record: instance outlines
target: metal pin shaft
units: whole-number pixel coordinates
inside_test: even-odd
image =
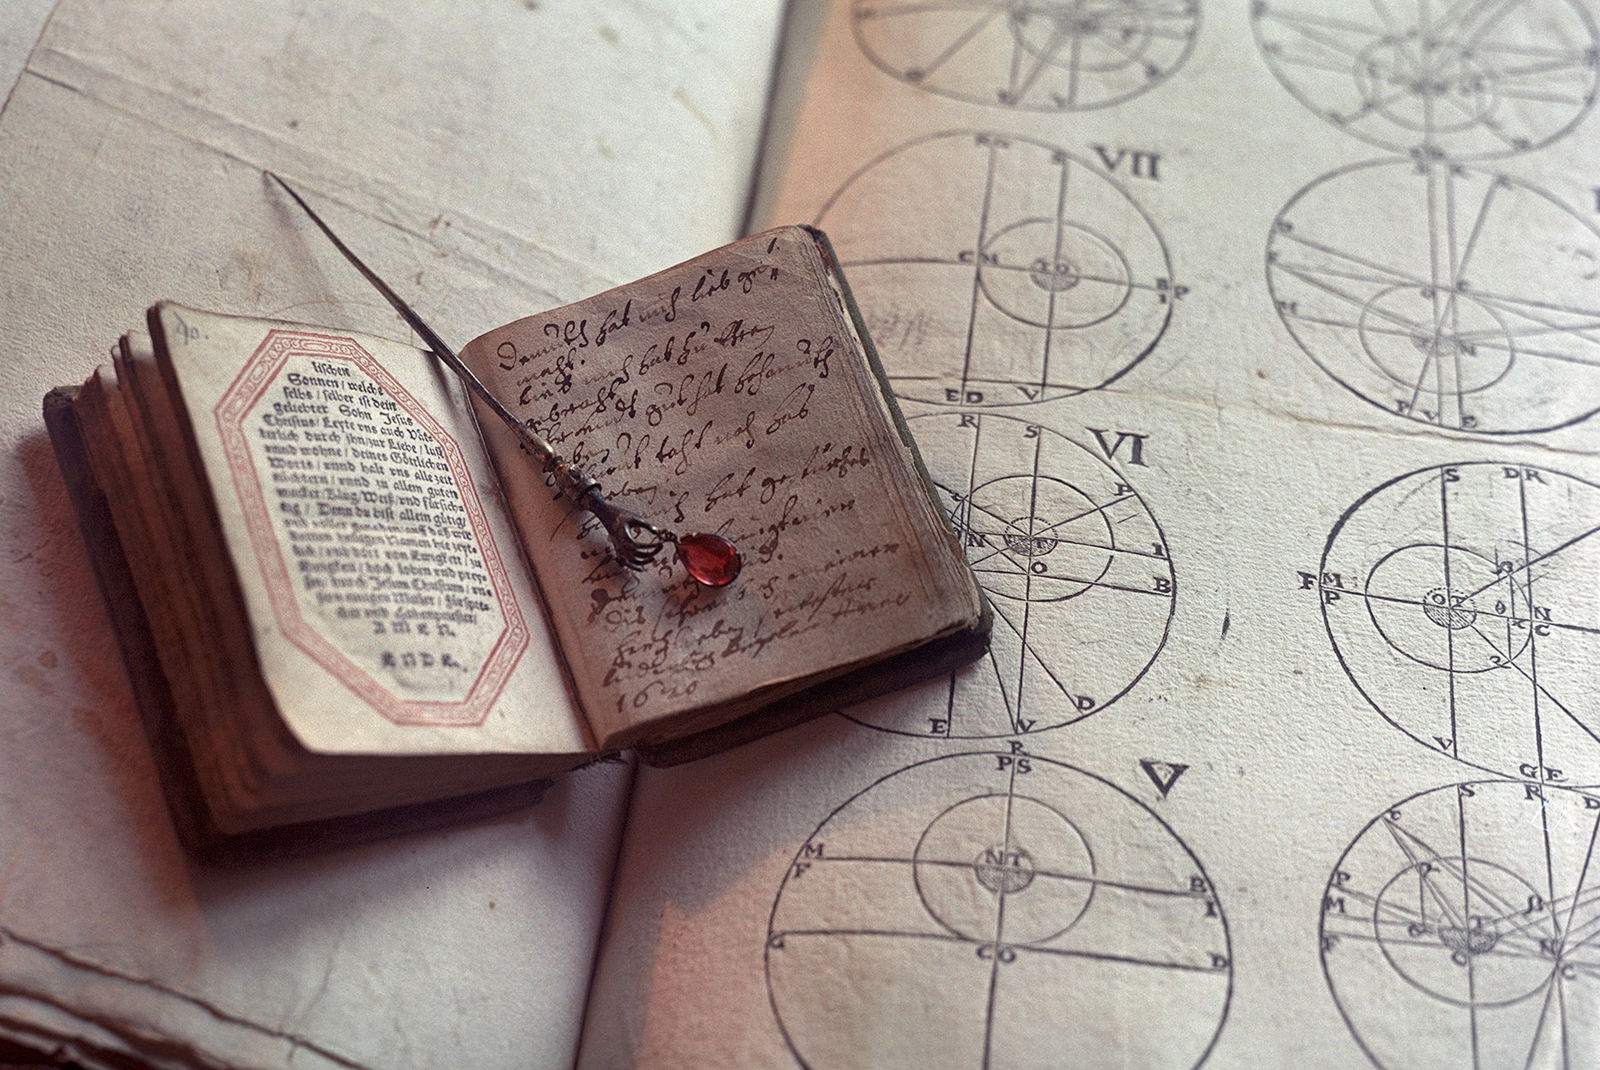
[[[678,541],[672,533],[659,528],[606,500],[598,483],[561,457],[549,443],[534,433],[495,397],[434,330],[397,294],[344,243],[294,189],[276,173],[265,171],[296,203],[353,267],[384,297],[438,359],[460,378],[467,388],[511,428],[542,463],[543,470],[552,477],[561,493],[573,504],[592,513],[609,534],[618,560],[629,568],[639,568],[655,558],[667,543]]]
[[[467,387],[516,433],[541,461],[548,465],[560,459],[549,442],[536,435],[495,396],[487,388],[425,321],[349,248],[291,186],[275,173],[268,170],[267,175],[280,185],[341,253],[387,300],[430,350],[459,377]]]

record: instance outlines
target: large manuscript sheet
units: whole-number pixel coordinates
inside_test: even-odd
[[[1596,889],[1600,727],[1592,679],[1600,468],[1595,462],[1595,20],[1571,0],[1117,6],[836,0],[792,13],[754,223],[813,221],[829,230],[999,618],[993,657],[955,677],[637,784],[581,1061],[594,1066],[982,1065],[1579,1068],[1600,1059]],[[16,361],[6,387],[6,660],[20,697],[6,727],[0,1020],[13,1036],[73,1035],[114,1052],[178,1037],[162,1059],[235,1065],[560,1065],[570,1060],[625,787],[607,769],[585,771],[523,819],[237,875],[189,869],[171,842],[34,412],[39,388],[87,362],[152,296],[397,332],[354,280],[269,207],[256,168],[268,164],[348,202],[373,261],[407,264],[408,288],[453,338],[670,263],[733,236],[759,131],[777,4],[428,6],[201,5],[176,13],[64,0],[0,119],[0,194],[8,219],[6,294]]]
[[[1591,457],[1597,378],[1595,22],[1577,3],[1491,2],[1012,4],[839,0],[793,20],[757,220],[812,219],[831,233],[922,447],[998,613],[991,659],[937,684],[685,770],[641,773],[585,1045],[584,1065],[1237,1067],[1576,1068],[1600,1061],[1600,791],[1600,708],[1594,683],[1600,468]]]

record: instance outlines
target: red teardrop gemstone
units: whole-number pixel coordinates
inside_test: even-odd
[[[678,541],[676,554],[691,577],[700,584],[710,587],[723,587],[733,582],[739,574],[742,563],[737,550],[731,542],[715,534],[696,533],[683,536]]]

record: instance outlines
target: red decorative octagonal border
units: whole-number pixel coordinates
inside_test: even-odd
[[[269,333],[214,408],[214,415],[233,480],[242,502],[246,525],[281,631],[294,644],[392,723],[437,726],[482,724],[529,643],[529,629],[515,600],[504,564],[458,443],[377,360],[350,338],[273,329]],[[294,355],[352,364],[371,379],[430,435],[443,452],[472,527],[500,607],[504,626],[464,700],[457,702],[424,702],[401,699],[305,621],[270,515],[244,427],[244,420]]]

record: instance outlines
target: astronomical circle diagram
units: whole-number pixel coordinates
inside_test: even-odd
[[[1411,796],[1371,821],[1340,858],[1324,893],[1320,932],[1323,970],[1336,1003],[1358,1043],[1373,1063],[1388,1070],[1484,1070],[1501,1067],[1589,1068],[1600,1061],[1600,857],[1600,797],[1546,784],[1484,780],[1443,787]]]
[[[1528,433],[1553,429],[1589,418],[1600,406],[1600,292],[1595,285],[1600,230],[1544,191],[1502,175],[1457,165],[1393,161],[1353,165],[1334,172],[1300,191],[1279,214],[1268,242],[1267,277],[1279,316],[1300,347],[1340,385],[1391,414],[1429,425],[1488,434]]]
[[[973,407],[1027,404],[1075,395],[1110,384],[1133,367],[1158,343],[1170,319],[1174,289],[1166,250],[1148,215],[1113,180],[1087,162],[1045,143],[1018,137],[968,132],[933,134],[881,155],[850,177],[824,206],[816,222],[830,234],[896,394],[916,400]]]
[[[851,16],[857,43],[870,62],[889,75],[931,93],[968,102],[1035,111],[1062,112],[1098,109],[1121,103],[1161,83],[1182,65],[1195,45],[1200,9],[1193,0],[914,0],[855,0]]]
[[[1578,0],[1437,3],[1430,0],[1370,0],[1333,14],[1303,0],[1265,0],[1252,6],[1252,20],[1259,46],[1272,72],[1297,100],[1325,121],[1371,144],[1425,158],[1459,160],[1501,157],[1538,149],[1570,131],[1590,109],[1596,96],[1598,38],[1593,18]]]
[[[1142,678],[1165,644],[1175,606],[1176,581],[1162,531],[1144,501],[1118,471],[1085,448],[1044,425],[992,412],[961,413],[935,412],[909,418],[908,424],[995,617],[990,648],[985,658],[951,674],[848,708],[844,716],[865,725],[900,734],[975,739],[1039,732],[1067,725],[1113,704]]]
[[[1600,783],[1600,712],[1594,671],[1600,652],[1600,486],[1551,469],[1493,462],[1472,462],[1421,469],[1383,484],[1349,508],[1331,531],[1317,578],[1325,624],[1339,661],[1359,691],[1389,722],[1429,748],[1495,773],[1579,784]]]
[[[1193,853],[1156,814],[1115,785],[1071,766],[1013,751],[951,755],[930,759],[886,775],[834,810],[802,845],[782,880],[770,915],[765,957],[769,998],[784,1039],[800,1065],[815,1069],[899,1065],[927,1068],[1056,1067],[1179,1070],[1204,1063],[1223,1023],[1231,993],[1231,952],[1227,925],[1209,879]],[[1116,998],[1118,1035],[1108,1036],[1107,995]]]

